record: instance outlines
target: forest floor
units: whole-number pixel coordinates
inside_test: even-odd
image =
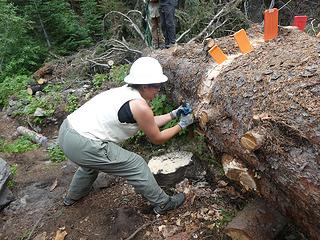
[[[90,194],[69,208],[63,205],[62,200],[70,183],[77,166],[69,161],[58,163],[51,163],[45,148],[40,148],[35,150],[20,154],[10,154],[0,153],[0,157],[6,160],[10,165],[17,164],[17,173],[14,178],[15,183],[12,189],[15,199],[0,214],[0,239],[35,239],[39,240],[52,239],[81,240],[98,239],[172,239],[230,239],[223,233],[223,228],[242,207],[253,197],[249,194],[243,192],[224,177],[218,164],[202,164],[202,159],[195,161],[198,166],[198,176],[183,181],[174,188],[166,188],[167,193],[172,193],[177,190],[187,192],[187,199],[183,206],[162,216],[156,216],[152,213],[151,208],[143,198],[134,192],[133,188],[122,179],[100,173]],[[0,112],[0,136],[10,140],[17,127],[18,123]],[[164,152],[168,150],[181,150],[181,144],[189,143],[188,151],[193,148],[195,152],[199,150],[199,145],[192,145],[194,137],[186,136],[181,140],[173,143],[165,149],[158,148],[157,152]],[[294,226],[288,225],[278,238],[285,240],[304,239],[302,235],[295,230]],[[144,156],[150,155],[150,148],[143,142],[134,150]],[[53,138],[57,135],[58,127],[54,125],[45,130],[48,137]],[[205,148],[203,152],[208,158],[209,150]]]

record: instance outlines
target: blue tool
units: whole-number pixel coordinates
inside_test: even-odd
[[[191,113],[192,111],[192,109],[189,103],[185,102],[182,105],[181,109],[180,107],[179,110],[177,112],[177,116],[180,117],[181,115],[185,116]]]

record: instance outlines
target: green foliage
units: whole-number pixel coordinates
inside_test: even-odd
[[[31,29],[31,22],[24,17],[17,14],[17,9],[11,4],[6,1],[2,0],[0,2],[0,73],[0,83],[5,76],[9,76],[15,74],[22,74],[29,73],[36,68],[39,64],[39,62],[43,60],[45,51],[43,49],[33,37],[33,36],[28,33]]]
[[[102,19],[102,14],[98,11],[97,2],[96,0],[81,0],[80,3],[83,15],[81,16],[83,17],[85,22],[86,28],[89,31],[90,35],[96,39],[101,39],[103,29],[102,28],[102,23],[101,25]]]
[[[6,106],[8,103],[9,96],[14,96],[22,91],[25,91],[27,84],[29,80],[29,77],[25,75],[17,75],[19,76],[11,77],[7,77],[2,81],[4,82],[0,82],[0,106]]]
[[[106,0],[101,0],[100,2],[100,6],[102,10],[103,13],[107,13],[111,11],[115,11],[126,12],[130,9],[128,5],[126,5],[123,1],[119,0],[112,0],[114,1]]]
[[[20,99],[24,99],[25,102],[28,102],[26,106],[24,108],[20,113],[20,115],[29,115],[34,122],[38,124],[42,123],[43,117],[33,117],[33,115],[37,108],[42,108],[45,112],[45,117],[49,117],[53,116],[54,113],[61,101],[61,96],[55,92],[48,92],[46,96],[40,97],[36,97],[28,95],[24,92],[19,95]]]
[[[92,82],[94,87],[96,88],[100,88],[105,81],[108,80],[108,76],[105,74],[95,74],[93,79]]]
[[[8,188],[12,189],[15,185],[16,183],[14,179],[15,175],[16,177],[17,171],[17,166],[19,165],[15,164],[12,164],[14,165],[10,165],[10,178],[7,183]]]
[[[67,112],[71,113],[72,112],[76,110],[79,106],[78,101],[79,103],[79,99],[76,95],[72,94],[69,94],[67,98],[67,106],[66,108]]]
[[[161,94],[162,95],[157,95],[151,102],[151,107],[155,115],[161,115],[169,112],[173,110],[173,106],[169,104],[169,103],[166,96]]]
[[[47,46],[47,47],[55,49],[59,54],[66,54],[74,51],[81,47],[85,47],[91,45],[91,40],[88,29],[81,25],[70,5],[66,0],[52,0],[50,1],[34,0],[26,2],[21,8],[21,11],[24,12],[31,22],[34,27],[34,32],[40,40],[41,39]]]
[[[234,218],[235,214],[233,211],[229,210],[221,209],[220,211],[221,217],[222,218],[215,223],[215,224],[217,227],[218,228],[222,228],[224,227]]]
[[[36,149],[40,146],[37,144],[32,143],[27,137],[22,136],[12,142],[8,142],[2,139],[0,139],[0,152],[11,153],[22,153]]]
[[[59,146],[54,146],[56,147],[48,148],[48,152],[50,160],[53,162],[61,162],[67,159],[66,158],[66,157],[62,150]]]
[[[112,67],[109,74],[109,80],[113,82],[119,82],[117,83],[123,82],[126,75],[128,75],[130,67],[130,65],[128,64],[123,64],[125,65],[120,65]]]
[[[157,95],[151,102],[151,107],[153,111],[155,116],[160,115],[162,115],[171,112],[174,108],[165,95],[159,94],[161,95]],[[174,126],[178,123],[178,119],[174,119],[162,127],[162,129],[166,129]],[[187,133],[186,132],[186,130],[184,129],[181,131],[180,131],[179,135]]]

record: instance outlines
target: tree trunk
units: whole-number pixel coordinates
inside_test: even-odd
[[[174,51],[170,49],[144,53],[156,58],[160,61],[169,80],[166,86],[166,91],[177,104],[183,100],[189,102],[193,107],[197,125],[217,151],[222,154],[226,154],[239,161],[241,166],[248,169],[249,176],[253,176],[257,194],[261,196],[273,205],[285,216],[293,219],[298,226],[309,235],[311,239],[317,239],[320,235],[320,173],[319,169],[320,159],[319,153],[320,137],[320,83],[319,79],[320,67],[320,60],[319,56],[320,48],[319,40],[299,31],[292,31],[281,29],[279,37],[273,41],[265,43],[261,41],[262,33],[256,28],[251,28],[249,34],[254,51],[244,55],[240,55],[232,36],[214,40],[228,56],[228,60],[219,65],[215,64],[203,47],[193,43],[180,46]],[[247,148],[241,145],[242,137],[247,137]]]

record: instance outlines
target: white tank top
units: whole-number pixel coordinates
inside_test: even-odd
[[[118,119],[118,112],[122,105],[128,101],[134,99],[143,99],[138,91],[125,85],[125,86],[109,90],[101,93],[94,97],[68,116],[67,118],[73,129],[83,136],[95,140],[110,141],[118,143],[123,141],[136,134],[139,129],[137,123],[121,123]]]

